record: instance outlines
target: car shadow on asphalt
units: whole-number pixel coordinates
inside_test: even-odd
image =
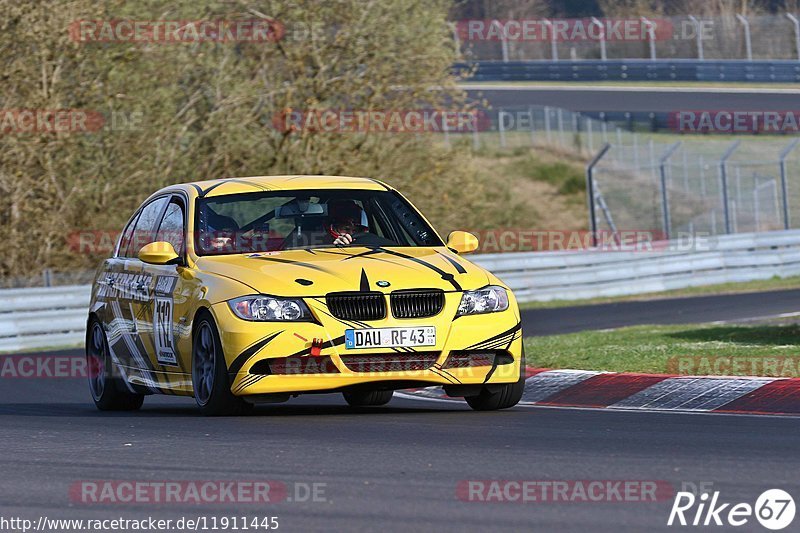
[[[185,402],[181,404],[170,405],[164,401],[148,405],[146,400],[141,410],[124,412],[116,411],[99,411],[90,403],[60,403],[56,402],[46,403],[0,403],[0,416],[33,417],[145,418],[162,417],[204,417],[193,403]],[[290,417],[343,415],[354,416],[381,416],[405,414],[425,414],[464,411],[467,405],[454,401],[452,406],[435,402],[427,403],[419,402],[419,406],[385,406],[369,408],[358,408],[328,403],[313,403],[307,399],[307,403],[290,404],[257,405],[250,414],[238,417],[220,417],[226,418]]]

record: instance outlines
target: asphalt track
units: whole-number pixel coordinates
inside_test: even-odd
[[[792,315],[800,312],[800,289],[702,296],[622,302],[582,306],[522,310],[523,332],[525,336],[549,335],[574,332],[591,329],[597,330],[644,324],[681,324],[723,321],[742,321]]]
[[[583,86],[574,84],[562,86],[532,85],[498,85],[464,84],[470,98],[487,100],[493,108],[538,105],[558,107],[574,111],[589,112],[672,112],[682,110],[784,110],[791,110],[796,108],[800,90],[788,89],[704,88],[653,87],[631,86]]]
[[[283,404],[258,407],[252,417],[211,419],[199,416],[191,399],[150,396],[138,413],[100,413],[92,406],[84,379],[0,379],[0,517],[102,518],[278,516],[282,531],[625,531],[666,530],[672,498],[651,502],[564,502],[494,503],[462,501],[455,492],[460,481],[473,480],[646,480],[667,482],[675,491],[687,484],[713,486],[723,502],[754,502],[764,489],[781,488],[799,498],[800,430],[796,418],[564,409],[525,406],[494,413],[471,412],[463,403],[396,397],[388,407],[351,411],[338,395],[305,396]],[[69,498],[70,486],[84,480],[273,480],[286,483],[291,493],[295,484],[324,483],[324,501],[284,502],[268,504],[82,504]],[[563,323],[571,317],[610,327],[616,321],[685,321],[740,318],[790,311],[800,291],[779,292],[683,299],[594,306],[584,311],[568,308],[525,311],[526,334],[579,327],[577,322]],[[752,520],[739,531],[764,530]]]
[[[723,501],[754,503],[759,493],[777,486],[799,497],[800,431],[796,419],[773,417],[615,412],[525,407],[494,413],[474,413],[460,403],[395,398],[388,407],[359,411],[349,410],[338,395],[301,397],[286,404],[259,407],[253,415],[242,418],[204,418],[197,413],[191,400],[149,396],[140,413],[104,414],[93,409],[83,380],[15,380],[0,381],[0,469],[0,516],[31,518],[171,518],[207,516],[278,516],[283,531],[665,531],[672,497],[655,502],[468,502],[455,496],[460,480],[648,480],[664,482],[677,491],[685,484],[713,484]],[[270,504],[80,504],[68,497],[70,486],[82,480],[275,480],[287,483],[324,483],[324,502],[285,502]],[[759,530],[753,519],[741,531]]]

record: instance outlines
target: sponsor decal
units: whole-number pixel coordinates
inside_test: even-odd
[[[98,292],[97,296],[98,300],[107,301],[114,300],[138,302],[149,302],[149,295],[146,289],[150,287],[153,276],[147,273],[121,272],[123,273],[106,273],[105,277],[101,276],[98,282]]]
[[[156,279],[154,305],[154,332],[157,361],[163,365],[177,366],[177,359],[174,344],[173,320],[174,312],[174,298],[173,293],[178,280],[176,276],[158,276]]]

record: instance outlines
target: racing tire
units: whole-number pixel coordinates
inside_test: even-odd
[[[192,359],[192,381],[195,400],[202,413],[207,416],[238,416],[247,414],[254,406],[231,392],[231,385],[219,334],[213,319],[206,312],[198,317],[193,336]]]
[[[101,324],[95,317],[88,322],[85,349],[87,364],[87,371],[90,393],[97,409],[103,411],[131,411],[140,409],[144,400],[144,395],[129,391],[121,378],[114,376],[114,366],[110,354],[109,346],[105,332]]]
[[[465,397],[466,401],[473,410],[482,411],[496,410],[509,408],[514,406],[521,400],[525,385],[525,380],[521,378],[518,382],[503,385],[499,390],[492,392],[484,387],[479,394],[474,396]]]
[[[465,400],[472,409],[478,411],[489,411],[509,408],[515,406],[521,399],[525,389],[526,358],[523,350],[520,362],[520,377],[518,381],[513,383],[502,385],[500,388],[493,391],[485,387],[481,391],[478,395],[465,397]]]
[[[363,407],[380,406],[388,404],[393,396],[393,390],[373,390],[371,391],[353,391],[343,392],[344,400],[352,407]]]

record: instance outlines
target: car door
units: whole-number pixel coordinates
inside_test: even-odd
[[[154,239],[156,230],[169,201],[169,195],[158,197],[144,204],[134,218],[132,231],[127,227],[114,258],[109,261],[105,278],[109,293],[108,304],[110,317],[108,338],[112,356],[121,367],[130,382],[152,390],[157,390],[157,383],[141,334],[143,328],[147,329],[148,325],[144,320],[148,315],[147,309],[150,304],[149,291],[152,279],[149,273],[145,271],[144,264],[138,257],[139,250]]]
[[[147,316],[148,326],[140,328],[141,341],[146,346],[150,364],[159,375],[159,381],[165,389],[185,389],[190,383],[190,342],[185,342],[190,336],[190,322],[191,298],[196,282],[191,275],[181,276],[186,273],[182,264],[157,265],[144,263],[142,268],[151,280],[149,294],[150,303]],[[154,242],[170,242],[183,263],[185,257],[186,219],[186,199],[180,195],[173,195],[169,200],[154,236]]]

